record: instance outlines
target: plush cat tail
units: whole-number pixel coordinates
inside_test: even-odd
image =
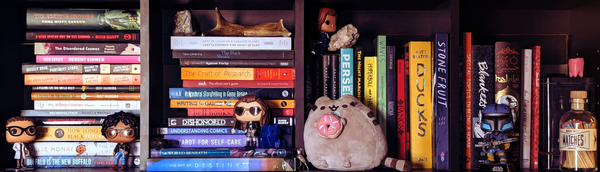
[[[383,161],[383,165],[390,168],[393,168],[399,171],[407,171],[405,172],[411,171],[412,167],[412,166],[410,162],[405,160],[400,160],[388,157],[386,157]]]

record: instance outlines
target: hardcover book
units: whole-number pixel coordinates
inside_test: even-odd
[[[94,74],[25,74],[24,77],[25,85],[140,85],[140,74],[112,74],[108,75]]]
[[[26,19],[27,29],[45,29],[86,30],[140,30],[140,10],[138,9],[121,10],[113,9],[78,9],[68,8],[64,9],[42,8],[27,8]]]
[[[294,88],[294,80],[183,80],[183,87],[186,88]]]
[[[140,92],[140,86],[31,86],[31,90],[35,92],[39,91],[43,91],[45,92],[49,91],[70,92]]]
[[[292,50],[292,42],[291,37],[230,37],[208,36],[171,36],[171,49],[174,50]]]
[[[43,64],[27,63],[22,64],[22,73],[25,74],[140,74],[141,69],[139,64]]]
[[[330,68],[331,66],[330,86],[330,93],[329,97],[334,100],[338,99],[340,96],[339,87],[340,89],[340,54],[330,54],[331,65]]]
[[[331,63],[331,55],[327,54],[322,54],[321,57],[321,65],[320,63],[321,71],[321,75],[320,75],[322,82],[320,83],[321,87],[320,86],[321,90],[317,90],[317,98],[323,96],[327,96],[331,99],[331,77],[332,73],[331,68],[332,64]]]
[[[140,114],[140,110],[21,110],[21,116],[26,117],[105,117],[108,115],[113,114],[117,112],[122,111],[138,115]]]
[[[181,67],[181,79],[184,80],[295,80],[295,75],[294,68],[220,68],[198,67]]]
[[[140,55],[36,55],[36,63],[129,63],[140,64]]]
[[[163,127],[159,128],[156,128],[156,130],[154,134],[168,135],[229,135],[227,134],[236,135],[245,135],[245,131],[241,130],[233,129],[230,127],[192,127],[194,128],[187,127],[183,128],[169,127]]]
[[[472,133],[471,139],[472,143],[471,145],[472,149],[471,160],[471,169],[478,169],[481,164],[488,159],[486,153],[483,149],[485,142],[484,137],[486,133],[481,128],[481,123],[480,114],[486,106],[495,104],[495,82],[494,73],[495,65],[494,45],[472,45],[472,49],[471,58],[472,68],[467,70],[471,71],[472,78],[477,78],[472,80],[470,85],[471,91],[471,101],[469,102],[471,110],[472,118],[470,119],[471,123]]]
[[[108,92],[100,93],[79,93],[59,92],[31,92],[31,100],[140,100],[140,93],[112,93]]]
[[[516,124],[513,131],[505,134],[510,138],[520,138],[520,134],[522,127],[517,124],[521,124],[521,113],[519,108],[522,104],[520,98],[523,89],[520,85],[521,74],[522,58],[520,43],[514,42],[496,42],[495,47],[495,96],[496,104],[505,104],[514,112],[513,121]],[[520,141],[510,143],[509,149],[505,151],[508,159],[508,163],[514,164],[516,168],[520,167]]]
[[[86,55],[93,55],[91,54],[100,55],[140,55],[140,49],[139,44],[125,43],[45,43],[35,42],[34,45],[34,53],[37,55],[67,55],[65,54],[74,55],[79,55],[77,54]]]
[[[372,114],[377,114],[377,118],[385,136],[387,136],[387,116],[386,112],[387,112],[386,108],[387,100],[387,93],[386,83],[387,79],[386,75],[388,62],[387,62],[386,41],[386,35],[379,35],[373,40],[373,45],[377,55],[377,66],[376,70],[377,76],[376,74],[377,80],[377,92],[376,96],[377,102],[376,101],[377,110]]]
[[[147,171],[294,171],[295,167],[294,159],[274,158],[149,158],[147,164]]]
[[[377,66],[378,64],[377,57],[373,56],[367,56],[365,57],[364,76],[364,104],[371,109],[372,114],[377,114],[377,93],[378,89],[377,84]],[[376,118],[381,118],[377,116]]]
[[[180,59],[180,66],[185,67],[245,67],[268,68],[277,68],[294,67],[294,60],[249,60],[243,59],[245,60],[223,59],[192,59],[186,58],[184,59]]]
[[[272,60],[279,59],[294,59],[294,51],[290,50],[279,50],[265,51],[243,50],[172,50],[172,58],[179,59],[189,58],[196,59],[237,59],[241,60],[254,59]]]
[[[113,166],[115,161],[115,156],[39,156],[33,157],[28,155],[25,159],[25,166],[29,168],[108,168]],[[140,163],[140,158],[136,156],[130,156],[126,161],[128,167],[139,167]]]
[[[170,99],[170,107],[173,108],[233,108],[234,104],[239,100],[230,100],[210,99]],[[295,108],[295,100],[264,100],[269,106],[271,108]]]
[[[140,42],[140,35],[139,31],[61,31],[26,31],[26,41],[45,42],[51,41],[53,42],[57,41],[74,42]]]
[[[364,95],[363,91],[364,85],[364,62],[363,47],[361,46],[354,46],[354,56],[356,59],[354,65],[355,70],[354,73],[354,96],[360,101],[364,102]]]
[[[125,101],[123,100],[97,100],[93,101],[85,100],[34,100],[34,110],[140,110],[140,101],[130,100]]]
[[[532,82],[531,86],[532,88],[531,97],[532,97],[531,125],[531,163],[530,167],[533,169],[538,169],[539,165],[539,148],[540,141],[539,143],[540,134],[539,130],[540,120],[540,101],[541,96],[540,87],[541,81],[540,77],[541,55],[541,46],[532,46]]]
[[[340,51],[341,56],[340,67],[340,83],[339,92],[341,97],[345,94],[355,95],[354,94],[354,89],[355,91],[354,84],[354,69],[355,71],[354,62],[354,56],[353,49],[351,48],[342,48]]]
[[[397,148],[398,154],[397,158],[401,160],[409,160],[407,152],[408,142],[407,138],[408,133],[407,128],[408,130],[408,120],[407,115],[408,110],[406,106],[406,100],[408,92],[406,90],[406,78],[407,80],[406,74],[405,59],[398,59],[397,62],[397,98],[396,96],[397,102],[397,139],[398,143]]]
[[[473,116],[472,111],[472,104],[467,102],[472,102],[472,72],[472,45],[471,41],[472,37],[472,32],[464,32],[463,35],[463,46],[464,54],[463,52],[465,62],[464,65],[465,69],[464,74],[464,95],[465,105],[465,135],[466,140],[465,153],[466,159],[465,165],[466,169],[472,169],[472,167],[477,162],[472,162],[473,157],[472,156],[473,152],[472,143],[473,145],[472,138],[473,135],[472,130],[472,120],[471,122]]]
[[[56,125],[66,126],[75,125],[83,126],[84,125],[101,125],[103,124],[105,119],[103,118],[99,118],[79,117],[74,117],[70,118],[62,117],[36,117],[32,119],[37,123],[39,123],[45,125],[45,126]]]
[[[36,141],[106,141],[106,138],[102,134],[101,130],[102,126],[39,126],[36,135]]]
[[[520,83],[522,88],[521,103],[519,107],[521,111],[521,122],[520,145],[521,168],[526,169],[530,168],[530,162],[531,140],[531,128],[530,124],[531,118],[531,107],[532,67],[532,49],[522,49],[522,55],[523,55],[521,79]]]
[[[280,157],[293,158],[292,149],[262,148],[249,149],[243,148],[206,148],[190,149],[172,148],[162,149],[163,150],[151,149],[151,157],[190,157],[194,158],[205,157],[221,157],[226,158],[230,157],[232,158],[255,157]]]
[[[233,108],[200,108],[196,109],[192,108],[188,108],[187,110],[188,112],[188,116],[233,116]],[[286,109],[278,108],[271,108],[270,110],[271,116],[288,116],[293,117],[294,115],[294,109],[292,108],[284,108]]]
[[[115,147],[117,143],[109,142],[34,142],[29,144],[30,152],[30,156],[69,156],[82,157],[89,156],[113,156],[113,152]],[[140,142],[132,142],[127,144],[129,144],[131,148],[130,152],[130,156],[139,156],[140,154],[139,147],[140,149]]]
[[[387,118],[387,139],[388,145],[398,145],[397,138],[397,133],[396,131],[398,127],[397,118],[397,110],[396,106],[397,98],[396,100],[397,92],[396,94],[397,88],[397,77],[396,46],[386,46],[386,60],[387,60],[385,68],[386,68],[386,80],[385,89],[387,89],[386,95],[386,105],[385,118]],[[392,157],[397,157],[397,146],[388,146],[388,152],[387,156]]]
[[[172,99],[224,99],[229,100],[238,99],[243,96],[248,94],[252,94],[257,95],[260,99],[277,100],[290,100],[294,99],[294,88],[169,88],[169,98]]]
[[[433,74],[433,88],[434,101],[433,105],[434,109],[435,139],[435,160],[434,164],[436,170],[450,170],[449,165],[449,161],[453,161],[456,162],[457,160],[452,159],[448,156],[450,150],[449,143],[450,141],[449,134],[448,116],[449,118],[448,109],[448,58],[449,54],[448,41],[448,33],[436,33],[435,37],[434,48],[433,67],[434,65]]]

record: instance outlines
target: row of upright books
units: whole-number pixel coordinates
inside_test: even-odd
[[[28,8],[27,13],[27,25],[26,40],[33,43],[33,51],[35,55],[35,62],[26,62],[21,66],[24,77],[24,89],[26,100],[21,116],[32,118],[38,126],[36,141],[28,145],[30,152],[25,161],[26,167],[41,168],[88,167],[112,167],[115,161],[114,150],[117,143],[108,142],[101,131],[105,116],[121,111],[140,115],[140,60],[139,33],[140,17],[138,9],[126,10],[98,9],[60,9]],[[139,167],[140,141],[130,143],[131,150],[126,161],[128,167]]]

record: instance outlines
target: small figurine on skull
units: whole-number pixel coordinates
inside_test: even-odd
[[[263,100],[255,95],[247,94],[247,95],[240,97],[239,101],[234,104],[234,122],[233,124],[235,129],[241,130],[245,131],[247,139],[245,148],[255,148],[258,144],[258,135],[262,124],[267,124],[270,117],[270,111],[267,103]]]
[[[480,118],[480,125],[481,129],[486,133],[484,137],[485,141],[485,144],[482,148],[487,154],[488,159],[484,161],[484,164],[491,164],[495,162],[495,158],[494,155],[498,155],[500,164],[507,164],[507,157],[505,151],[510,147],[510,143],[518,140],[515,138],[509,138],[505,133],[514,130],[514,124],[513,120],[514,116],[513,111],[509,106],[502,104],[493,104],[485,107],[483,111],[479,114]]]
[[[16,169],[26,170],[25,161],[24,163],[25,156],[29,152],[25,144],[34,140],[35,141],[37,128],[34,123],[32,119],[20,116],[16,116],[11,118],[7,120],[6,125],[6,141],[9,143],[13,143],[13,149],[15,152],[14,160],[15,158],[17,161],[17,165]]]
[[[116,142],[117,144],[113,152],[113,155],[116,156],[114,164],[110,169],[117,170],[118,166],[119,160],[121,160],[121,169],[127,168],[127,161],[131,148],[128,143],[133,141],[136,137],[139,130],[139,121],[137,116],[131,113],[121,111],[114,114],[107,116],[102,126],[101,133],[107,138],[109,142]]]
[[[329,35],[330,33],[334,33],[337,29],[337,25],[336,24],[338,15],[334,9],[324,7],[320,9],[319,13],[318,24],[318,28],[320,32],[319,35],[319,53],[324,53],[327,51],[329,42]]]

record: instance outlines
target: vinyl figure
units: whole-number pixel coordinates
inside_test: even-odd
[[[505,152],[510,146],[510,142],[513,142],[517,140],[516,138],[509,138],[505,133],[510,131],[514,129],[514,121],[513,123],[514,114],[511,108],[506,105],[502,104],[493,104],[485,107],[483,111],[479,114],[480,118],[480,125],[481,129],[486,133],[484,137],[485,141],[485,146],[484,144],[483,149],[487,154],[488,159],[484,161],[484,164],[490,164],[495,162],[495,158],[494,155],[498,155],[500,164],[507,164],[507,158]]]
[[[109,142],[116,142],[117,144],[113,152],[115,159],[114,165],[109,169],[118,170],[118,165],[120,159],[121,161],[121,169],[127,168],[127,161],[131,148],[128,143],[133,141],[136,137],[139,130],[139,121],[137,116],[133,114],[121,111],[114,114],[107,116],[102,126],[101,133],[107,138]]]
[[[239,101],[234,104],[234,122],[233,124],[235,129],[241,130],[245,131],[247,140],[246,141],[246,148],[255,148],[258,144],[258,135],[262,124],[267,124],[270,117],[270,111],[267,103],[263,100],[255,95],[247,94],[247,95],[240,97]]]
[[[337,14],[335,10],[330,8],[321,8],[319,12],[318,24],[319,34],[319,49],[320,53],[324,53],[327,51],[329,42],[329,35],[330,33],[334,33],[337,29],[336,23],[337,21]]]
[[[28,152],[27,146],[25,144],[34,140],[35,141],[37,128],[34,123],[32,119],[20,116],[16,116],[11,118],[7,120],[6,125],[6,141],[9,143],[13,143],[13,149],[15,152],[14,159],[18,160],[17,161],[17,165],[16,169],[22,168],[22,170],[26,170],[24,159]]]

